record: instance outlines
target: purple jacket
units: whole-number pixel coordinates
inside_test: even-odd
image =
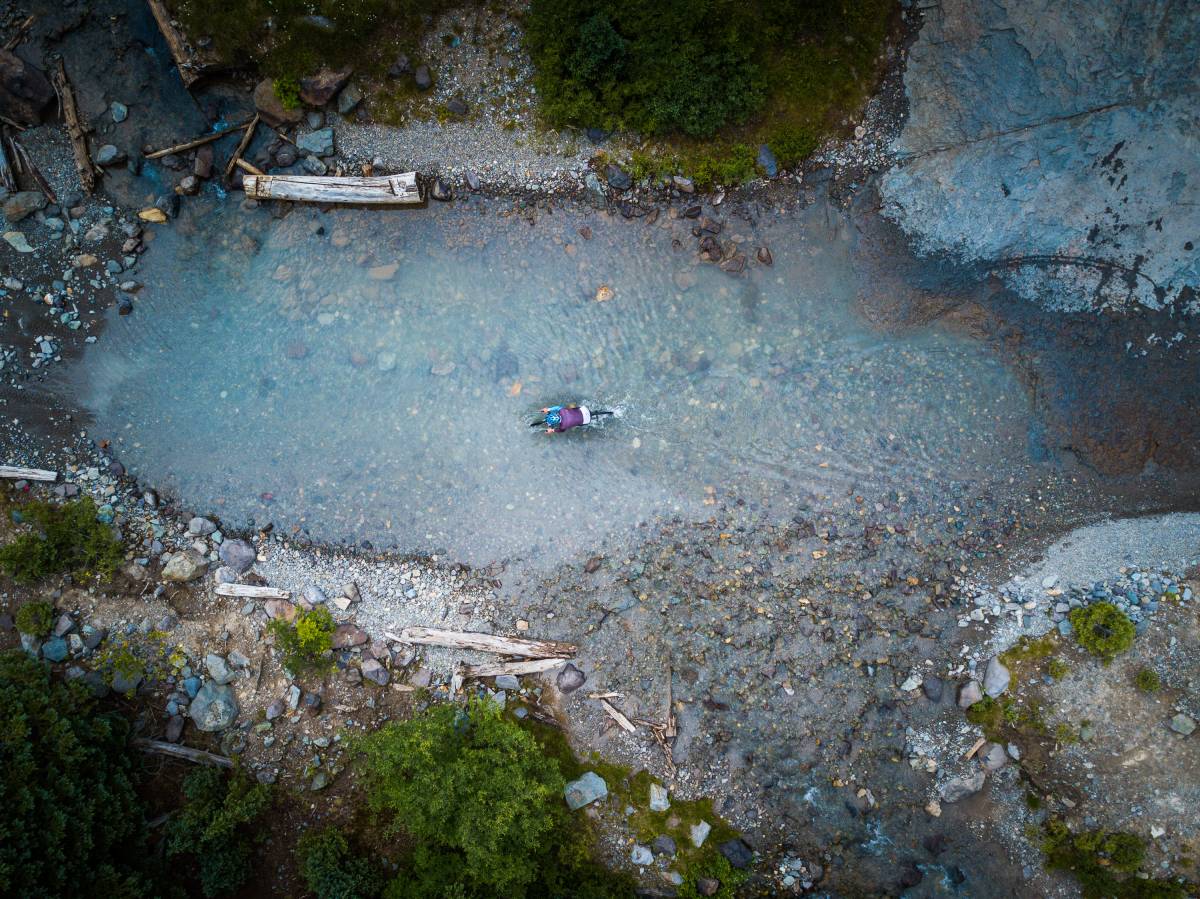
[[[555,430],[559,432],[564,432],[572,428],[585,424],[588,420],[583,410],[578,408],[564,408],[560,409],[560,424]]]

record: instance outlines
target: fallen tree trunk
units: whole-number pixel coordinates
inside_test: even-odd
[[[292,596],[290,591],[275,587],[230,583],[225,583],[216,585],[214,593],[221,596],[266,599],[277,599],[288,600]]]
[[[415,171],[391,176],[371,177],[339,177],[284,175],[247,175],[243,182],[243,191],[248,198],[285,200],[326,204],[342,203],[376,205],[400,205],[421,204],[422,198]]]
[[[253,119],[229,126],[194,139],[172,146],[143,154],[145,159],[156,159],[190,150],[217,140],[231,133],[244,129],[253,121]]]
[[[96,181],[96,171],[88,150],[86,132],[79,116],[73,92],[67,76],[63,61],[60,56],[55,70],[52,74],[52,81],[58,94],[64,119],[71,142],[76,166],[84,190],[89,195],[94,192]]]
[[[39,469],[10,466],[0,466],[0,478],[53,482],[57,480],[57,472]]]
[[[578,649],[575,645],[551,641],[528,640],[481,633],[459,632],[421,627],[408,627],[403,629],[397,639],[401,642],[426,645],[432,645],[538,659],[564,659],[573,656]]]
[[[462,670],[464,678],[474,678],[493,677],[503,675],[512,675],[516,676],[539,673],[557,668],[566,663],[566,659],[560,658],[544,658],[510,662],[486,663],[475,665],[465,665]]]
[[[206,764],[228,768],[234,767],[234,761],[230,758],[213,753],[163,741],[144,739],[134,739],[133,744],[144,751],[182,759],[200,764]]]

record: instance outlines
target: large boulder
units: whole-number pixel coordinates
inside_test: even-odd
[[[334,133],[332,128],[322,128],[300,136],[296,142],[298,149],[301,153],[311,154],[318,157],[331,155],[334,151]]]
[[[162,574],[163,580],[182,583],[192,581],[204,574],[207,568],[207,560],[193,549],[186,549],[174,554],[163,569]]]
[[[341,70],[335,70],[323,68],[314,75],[300,80],[300,96],[305,103],[315,107],[323,106],[332,100],[349,80],[353,70],[349,67]]]
[[[223,542],[219,551],[219,557],[224,564],[233,569],[239,574],[247,572],[254,564],[257,558],[256,549],[248,542],[241,539],[231,539]]]
[[[0,49],[0,114],[19,123],[32,125],[40,121],[41,114],[55,97],[53,88],[43,72],[11,51]]]
[[[607,783],[595,772],[588,771],[579,778],[566,784],[564,793],[565,801],[570,809],[577,810],[608,796]]]
[[[3,203],[3,211],[5,216],[10,223],[16,223],[34,212],[44,208],[46,204],[46,197],[39,191],[18,191],[5,199]]]
[[[233,689],[226,685],[220,685],[210,681],[203,685],[189,705],[189,715],[199,730],[207,732],[218,732],[231,726],[237,718],[239,708]]]
[[[302,117],[302,110],[298,107],[294,109],[287,109],[276,94],[274,88],[273,79],[265,78],[256,85],[253,95],[253,99],[256,110],[261,114],[262,118],[272,125],[298,124]]]

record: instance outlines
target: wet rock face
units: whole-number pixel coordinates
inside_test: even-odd
[[[905,159],[882,180],[886,211],[924,250],[984,263],[1023,296],[1057,308],[1121,307],[1134,302],[1156,309],[1179,298],[1180,291],[1197,281],[1196,254],[1189,244],[1200,231],[1200,162],[1191,146],[1195,131],[1196,56],[1200,53],[1200,36],[1189,8],[1162,0],[1118,0],[1098,5],[1075,0],[1046,7],[1005,0],[955,0],[924,9],[924,24],[909,59],[904,83],[911,110],[897,147]]]

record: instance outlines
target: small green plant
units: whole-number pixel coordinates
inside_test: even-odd
[[[1074,833],[1060,819],[1050,819],[1043,829],[1042,849],[1046,856],[1046,869],[1068,871],[1076,877],[1085,899],[1152,899],[1182,899],[1188,894],[1186,886],[1177,882],[1137,875],[1145,859],[1145,843],[1134,834],[1096,830]]]
[[[267,628],[275,637],[277,645],[283,655],[283,666],[295,673],[318,674],[333,668],[332,649],[332,638],[336,626],[328,609],[323,606],[317,606],[310,611],[298,613],[293,623],[280,618],[272,619]]]
[[[1070,671],[1070,666],[1064,661],[1060,659],[1053,659],[1049,664],[1047,668],[1047,672],[1052,679],[1057,681],[1063,679]]]
[[[1161,679],[1155,670],[1147,667],[1142,667],[1137,673],[1134,680],[1137,688],[1143,692],[1148,693],[1155,693],[1161,688]]]
[[[371,899],[380,893],[384,882],[380,870],[367,858],[352,852],[349,842],[337,827],[331,825],[318,830],[306,832],[298,841],[296,851],[300,871],[310,891],[319,899]]]
[[[185,802],[181,811],[170,823],[167,836],[167,856],[192,856],[198,868],[201,891],[209,899],[234,893],[243,885],[253,867],[253,845],[261,836],[261,830],[255,826],[270,807],[272,798],[269,786],[252,782],[240,768],[228,776],[219,768],[201,767],[188,774],[183,783]]]
[[[556,759],[544,753],[535,737],[486,700],[473,700],[468,706],[435,705],[410,720],[389,724],[357,742],[359,768],[371,807],[389,820],[391,832],[405,831],[415,844],[401,874],[386,887],[386,899],[435,896],[577,896],[592,899],[632,895],[632,885],[623,877],[607,872],[593,857],[593,837],[584,815],[570,812],[563,801],[565,779]]]
[[[295,76],[289,74],[273,79],[272,85],[274,92],[284,109],[290,110],[300,108],[300,90],[299,83]]]
[[[734,868],[724,856],[717,853],[710,853],[701,860],[688,865],[681,871],[684,881],[678,892],[679,899],[698,899],[702,896],[713,896],[717,899],[733,899],[737,893],[737,889],[747,878],[747,873]],[[698,888],[698,882],[703,879],[716,880],[720,885],[716,893],[701,893]]]
[[[97,508],[89,497],[58,505],[37,500],[18,507],[13,516],[31,525],[31,532],[22,534],[0,550],[0,568],[19,583],[32,583],[54,574],[68,572],[80,580],[94,578],[109,580],[122,559],[122,544],[109,527],[97,520]]]
[[[1124,613],[1110,602],[1096,602],[1086,607],[1075,609],[1070,613],[1069,618],[1079,644],[1101,660],[1106,665],[1131,647],[1136,633],[1135,625]]]
[[[1067,745],[1073,745],[1079,741],[1079,734],[1071,725],[1065,722],[1059,722],[1055,728],[1055,738],[1060,744]]]
[[[15,622],[18,629],[21,633],[40,638],[45,636],[49,633],[53,623],[53,608],[49,602],[43,601],[33,601],[21,606],[16,613]]]

